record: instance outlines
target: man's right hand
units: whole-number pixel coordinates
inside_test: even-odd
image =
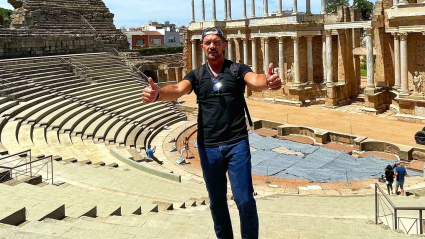
[[[149,103],[154,102],[156,101],[158,96],[159,96],[159,89],[154,83],[151,77],[149,77],[148,80],[150,86],[145,88],[142,93],[142,99],[144,103]]]

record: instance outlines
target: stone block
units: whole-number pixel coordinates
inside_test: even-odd
[[[425,162],[425,151],[418,151],[418,149],[414,149],[414,151],[412,153],[412,158],[417,160]]]

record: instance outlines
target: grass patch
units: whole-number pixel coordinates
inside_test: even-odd
[[[366,77],[367,75],[367,70],[363,69],[360,69],[361,76]]]

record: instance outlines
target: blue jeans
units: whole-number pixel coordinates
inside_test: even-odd
[[[239,211],[241,234],[242,238],[258,238],[259,227],[256,203],[253,194],[253,188],[251,170],[251,157],[248,139],[245,139],[236,143],[212,148],[200,146],[198,148],[204,178],[209,195],[211,212],[214,223],[214,229],[218,238],[229,239],[233,239],[233,233],[226,196],[227,192],[227,183],[226,172],[228,171],[233,196]]]

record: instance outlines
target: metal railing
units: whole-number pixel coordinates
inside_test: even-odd
[[[82,68],[84,73],[91,72],[92,72],[94,71],[90,68],[86,66],[80,62],[71,58],[70,61],[72,64],[77,65],[78,65],[80,69]]]
[[[68,60],[64,58],[61,58],[61,62],[65,64],[69,70],[73,71],[75,69],[80,73],[87,74],[88,71],[92,72],[93,70],[90,68],[84,65],[80,62],[71,58],[70,58],[68,62]]]
[[[21,164],[21,162],[25,160],[25,164],[28,160],[28,156],[29,154],[29,159],[31,162],[31,150],[27,150],[18,153],[6,156],[7,157],[0,158],[0,168],[7,169],[9,169],[17,166]],[[8,175],[4,175],[0,178],[0,182],[1,181]]]
[[[4,177],[9,176],[13,179],[16,179],[21,176],[25,176],[29,177],[29,181],[34,176],[41,175],[42,182],[45,182],[51,180],[52,185],[54,181],[53,170],[53,159],[52,155],[47,156],[33,160],[31,156],[29,157],[21,157],[17,165],[13,166],[0,166],[0,168],[9,170],[9,174],[3,175],[0,181],[3,181]],[[17,156],[15,155],[23,154],[23,152],[16,154],[7,157]],[[46,176],[44,178],[42,172],[46,172]],[[29,155],[31,155],[31,150],[26,150],[29,151]],[[26,163],[21,163],[24,159]],[[49,165],[50,167],[50,173],[49,170]],[[5,158],[1,159],[2,160]]]
[[[83,22],[87,24],[94,32],[96,32],[95,28],[82,16],[84,15],[80,15],[82,20],[83,20]]]
[[[148,76],[147,76],[134,65],[131,61],[127,59],[127,57],[116,49],[115,48],[111,48],[110,47],[109,52],[123,60],[130,69],[137,74],[143,79],[147,82],[148,80]]]
[[[0,29],[0,37],[3,38],[7,38],[28,37],[38,37],[59,36],[74,36],[78,34],[79,35],[89,35],[94,36],[93,31],[92,29],[88,30],[83,29],[62,31],[56,30],[52,30],[46,31],[48,30],[34,29],[18,29],[14,30],[6,29]]]
[[[386,223],[391,229],[396,230],[401,230],[408,234],[423,234],[424,232],[423,224],[424,224],[423,212],[425,209],[425,207],[404,207],[396,206],[377,183],[375,183],[375,223],[377,224]],[[400,216],[401,212],[412,212],[413,214],[417,213],[418,217],[412,216]],[[415,229],[417,231],[411,231]]]

